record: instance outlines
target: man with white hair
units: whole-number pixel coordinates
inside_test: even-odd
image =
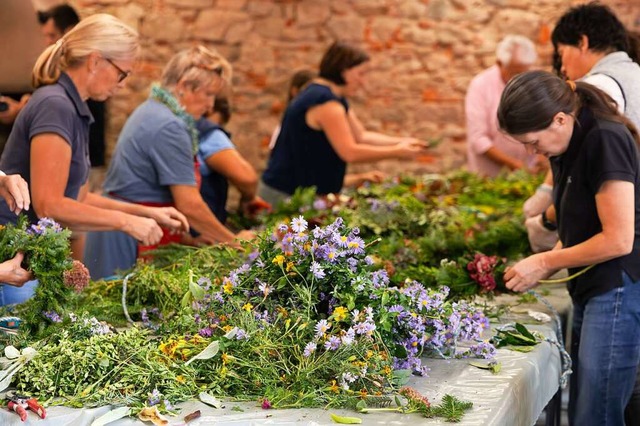
[[[507,35],[497,46],[496,55],[497,63],[476,76],[471,82],[465,98],[465,107],[467,130],[467,157],[468,169],[473,172],[493,178],[503,170],[532,169],[535,164],[535,155],[529,155],[521,144],[515,142],[499,131],[497,120],[497,111],[501,95],[508,81],[516,75],[529,70],[537,59],[537,53],[534,45],[528,38],[518,35]]]

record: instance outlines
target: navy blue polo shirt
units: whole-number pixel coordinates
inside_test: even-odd
[[[634,186],[635,196],[635,235],[632,253],[599,264],[568,284],[569,292],[575,302],[584,304],[592,297],[603,294],[622,285],[622,272],[626,272],[634,282],[640,280],[640,155],[634,139],[626,127],[620,123],[595,118],[589,109],[583,108],[578,115],[567,150],[562,155],[550,158],[554,179],[554,202],[557,214],[559,236],[564,248],[574,246],[589,239],[603,230],[598,214],[595,197],[604,182],[612,180],[631,182]],[[584,268],[580,267],[568,269],[571,275]]]
[[[68,179],[64,194],[66,197],[77,199],[81,186],[87,181],[90,167],[89,152],[89,128],[93,118],[86,103],[82,99],[73,82],[66,73],[62,73],[57,83],[38,88],[17,117],[0,160],[0,169],[7,174],[19,174],[26,180],[31,191],[30,174],[31,170],[30,159],[31,141],[35,136],[45,133],[53,133],[60,136],[71,146],[72,154]],[[4,200],[0,200],[0,223],[15,222],[17,217],[8,208]],[[36,213],[32,207],[27,213],[32,223],[37,221]]]
[[[307,187],[316,186],[318,194],[336,193],[341,191],[346,170],[346,163],[338,155],[331,145],[324,131],[313,129],[306,124],[306,114],[309,109],[331,101],[338,101],[344,106],[346,115],[349,106],[345,98],[336,96],[329,87],[313,83],[308,86],[294,99],[287,109],[282,122],[281,129],[262,179],[268,186],[292,195],[298,187]]]

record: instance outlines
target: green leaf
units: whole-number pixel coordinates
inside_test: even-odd
[[[335,423],[344,424],[361,424],[363,420],[357,417],[339,416],[333,413],[330,413],[331,418]]]

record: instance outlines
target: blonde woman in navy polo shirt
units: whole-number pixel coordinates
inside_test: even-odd
[[[554,181],[554,197],[560,241],[552,251],[535,254],[517,263],[505,273],[506,287],[516,291],[527,291],[556,271],[567,267],[573,278],[568,285],[574,308],[572,343],[573,370],[569,409],[570,423],[576,425],[623,425],[625,408],[632,394],[640,357],[640,155],[638,149],[640,138],[631,121],[617,110],[612,98],[586,82],[566,82],[554,75],[541,71],[532,71],[518,76],[509,82],[503,93],[498,112],[500,128],[522,143],[529,151],[545,155],[550,159]]]
[[[104,198],[87,192],[87,180],[90,166],[88,154],[89,127],[93,119],[85,102],[89,98],[101,101],[108,99],[120,88],[131,71],[139,46],[137,33],[119,20],[107,14],[96,14],[84,20],[41,54],[33,69],[33,83],[36,90],[17,118],[0,161],[0,169],[9,174],[19,174],[29,185],[33,209],[26,213],[33,223],[40,217],[49,217],[74,230],[122,230],[138,240],[150,244],[158,241],[162,236],[160,225],[179,230],[188,230],[187,219],[173,208],[151,208]],[[28,284],[20,288],[0,285],[0,304],[19,303],[32,296],[34,285]],[[15,222],[16,216],[4,201],[0,203],[0,223]]]

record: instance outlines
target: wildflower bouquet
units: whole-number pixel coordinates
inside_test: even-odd
[[[60,225],[51,219],[47,218],[40,219],[37,224],[29,225],[26,216],[20,216],[17,225],[8,224],[0,229],[0,259],[7,259],[13,257],[18,251],[25,254],[24,267],[30,271],[39,282],[34,297],[18,308],[18,313],[22,317],[25,327],[34,333],[42,330],[45,317],[52,321],[58,321],[60,312],[64,311],[62,303],[72,297],[74,293],[80,293],[90,280],[88,272],[82,263],[73,261],[70,257],[69,237],[70,231],[62,229]]]
[[[218,339],[221,356],[209,361],[195,361],[204,377],[215,378],[210,386],[211,390],[222,394],[253,399],[266,398],[273,407],[344,405],[350,398],[371,395],[382,395],[394,386],[393,370],[408,369],[424,374],[428,368],[422,364],[421,356],[431,354],[442,357],[480,356],[491,357],[494,347],[484,342],[459,351],[456,345],[461,341],[477,341],[488,323],[482,312],[465,303],[446,302],[447,291],[429,290],[416,281],[400,287],[391,286],[386,271],[373,269],[373,261],[366,253],[366,246],[357,229],[346,228],[340,217],[327,227],[308,230],[306,221],[300,216],[289,225],[283,224],[263,240],[249,262],[233,271],[218,284],[204,280],[205,292],[194,305],[193,323],[181,318],[183,332],[196,331],[203,337]],[[236,330],[233,338],[221,338],[232,330]]]

